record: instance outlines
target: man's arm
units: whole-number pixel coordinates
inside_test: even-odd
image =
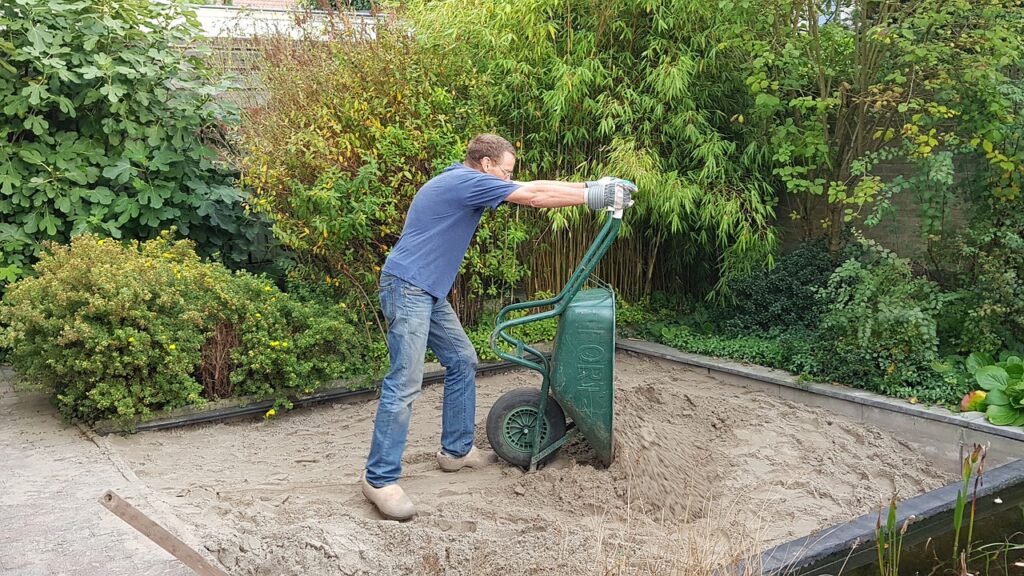
[[[506,198],[507,202],[539,208],[554,208],[578,205],[586,203],[586,188],[583,182],[576,183],[553,181],[531,181],[523,184]]]
[[[586,184],[585,182],[572,182],[549,180],[535,180],[531,181],[513,181],[513,183],[522,186],[528,184],[541,184],[550,185],[569,186],[577,188],[585,188]]]

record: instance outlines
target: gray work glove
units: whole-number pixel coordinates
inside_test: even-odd
[[[608,177],[604,177],[597,181],[589,181],[585,183],[585,196],[587,206],[593,210],[612,208],[622,209],[628,207],[632,204],[631,194],[637,190],[635,184],[626,180]]]

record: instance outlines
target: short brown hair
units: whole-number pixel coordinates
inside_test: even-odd
[[[466,154],[466,163],[473,167],[480,166],[483,158],[487,157],[491,158],[494,162],[498,162],[506,152],[515,156],[516,152],[515,148],[509,141],[502,137],[494,134],[480,134],[473,138],[468,144]]]

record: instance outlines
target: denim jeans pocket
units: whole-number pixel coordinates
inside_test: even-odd
[[[407,282],[402,282],[401,286],[403,296],[421,297],[428,294],[425,290],[419,287]]]
[[[393,322],[397,312],[397,304],[398,294],[396,289],[399,283],[395,282],[386,282],[382,279],[379,295],[379,299],[381,306],[381,310],[386,320],[389,324]]]

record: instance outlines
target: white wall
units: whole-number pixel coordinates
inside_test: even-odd
[[[297,11],[291,10],[242,8],[230,6],[201,6],[193,6],[206,37],[217,38],[244,38],[268,34],[283,33],[296,38],[302,35],[295,23],[297,18],[308,19],[314,30],[328,26],[329,21],[322,12]],[[350,14],[345,17],[350,25],[364,31],[369,39],[374,36],[374,17],[364,14]],[[334,25],[338,24],[337,16]]]

